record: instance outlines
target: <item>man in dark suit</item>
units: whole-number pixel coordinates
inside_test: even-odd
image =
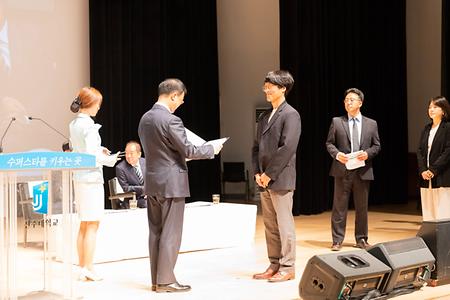
[[[280,70],[270,72],[266,75],[263,88],[267,101],[271,103],[272,110],[262,114],[258,121],[256,140],[253,147],[252,157],[255,181],[261,190],[261,201],[268,256],[271,265],[263,272],[252,275],[254,279],[265,279],[271,282],[280,282],[295,279],[296,240],[295,225],[292,213],[293,199],[293,193],[296,183],[296,153],[301,131],[301,122],[299,113],[287,103],[285,97],[292,88],[294,81],[290,73],[286,71]]]
[[[138,208],[143,208],[147,207],[146,202],[146,197],[144,191],[144,176],[146,168],[145,167],[145,159],[141,157],[141,147],[139,143],[135,141],[130,141],[126,144],[125,151],[125,156],[126,160],[121,162],[115,166],[117,180],[125,192],[136,192],[137,204]],[[128,200],[124,200],[121,204],[122,208],[129,208],[129,204]]]
[[[174,274],[174,270],[181,242],[185,201],[185,197],[189,197],[188,169],[186,163],[186,159],[211,159],[220,152],[222,146],[203,145],[197,147],[187,140],[186,132],[182,120],[172,113],[184,102],[184,97],[187,91],[184,84],[179,79],[165,79],[158,87],[158,100],[151,109],[144,114],[140,121],[138,131],[146,159],[145,189],[148,199],[149,245],[152,286],[152,290],[158,292],[182,292],[191,290],[190,285],[183,285],[178,283]]]
[[[345,95],[344,103],[347,114],[343,116],[333,118],[330,127],[326,143],[327,150],[333,159],[330,172],[330,176],[334,176],[334,193],[332,214],[331,218],[332,228],[332,237],[333,241],[331,249],[338,252],[342,247],[345,235],[348,204],[350,194],[353,193],[353,198],[355,209],[355,233],[356,247],[365,249],[369,246],[368,241],[368,198],[370,183],[374,178],[372,166],[372,159],[378,154],[381,149],[377,125],[376,121],[361,115],[360,109],[364,100],[364,94],[358,89],[352,88],[345,91]],[[364,160],[364,166],[354,169],[347,164],[349,161],[349,153],[361,151],[356,157],[356,161],[360,163]]]

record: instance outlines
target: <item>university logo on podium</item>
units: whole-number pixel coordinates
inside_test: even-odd
[[[43,214],[47,214],[48,210],[48,182],[46,181],[34,186],[33,189],[33,201],[32,203],[34,212]]]

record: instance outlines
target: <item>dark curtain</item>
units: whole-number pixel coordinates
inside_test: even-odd
[[[90,65],[91,85],[99,89],[104,97],[103,104],[96,121],[103,125],[100,131],[102,143],[112,151],[124,150],[126,142],[132,139],[138,140],[137,128],[142,115],[149,110],[157,99],[157,85],[166,78],[173,77],[181,79],[187,86],[188,92],[184,103],[175,113],[182,118],[185,126],[207,140],[219,137],[219,107],[216,8],[215,1],[205,0],[157,0],[153,1],[139,0],[126,1],[122,0],[91,0],[89,4],[90,24]],[[188,162],[191,193],[191,200],[210,200],[211,194],[220,192],[220,164],[217,158],[213,160],[193,161]],[[115,173],[113,168],[104,168],[105,180],[114,177]]]
[[[377,120],[378,124],[382,150],[374,161],[375,180],[371,186],[370,204],[389,203],[401,203],[407,201],[407,123],[405,1],[373,0],[369,1],[351,0],[332,1],[322,0],[280,0],[280,53],[281,67],[292,72],[296,81],[294,89],[288,97],[288,101],[299,110],[302,118],[302,137],[299,145],[297,166],[298,172],[293,214],[303,214],[319,213],[332,207],[333,179],[327,174],[332,160],[325,147],[325,142],[332,117],[346,114],[343,103],[344,91],[351,87],[357,87],[365,93],[365,100],[361,109],[363,115]]]
[[[442,95],[449,99],[450,97],[449,93],[450,89],[450,45],[449,41],[450,37],[450,5],[449,1],[442,0],[442,40],[441,38],[442,43],[442,62],[441,91]]]

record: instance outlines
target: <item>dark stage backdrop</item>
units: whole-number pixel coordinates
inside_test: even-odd
[[[131,139],[138,140],[137,128],[141,116],[152,107],[157,98],[157,86],[164,79],[170,77],[180,78],[187,86],[188,92],[184,103],[175,113],[183,119],[185,126],[207,140],[219,137],[219,106],[216,7],[215,1],[205,0],[190,1],[186,0],[134,0],[130,1],[116,0],[91,0],[89,4],[90,36],[90,63],[91,85],[99,89],[105,98],[96,121],[103,125],[100,131],[102,143],[113,152],[124,149],[126,142]],[[191,193],[191,200],[211,199],[211,194],[220,192],[220,163],[217,157],[213,160],[193,161],[188,162]],[[114,169],[104,167],[105,179],[114,177]]]
[[[281,67],[292,72],[296,81],[294,89],[288,97],[289,103],[298,109],[302,118],[302,135],[298,151],[297,170],[298,168],[297,187],[294,204],[294,214],[319,213],[332,207],[333,179],[327,175],[332,160],[325,148],[325,142],[332,117],[346,114],[343,104],[343,93],[347,88],[357,87],[365,93],[365,100],[362,109],[362,114],[378,121],[382,152],[374,160],[375,179],[371,187],[370,204],[387,203],[401,203],[407,201],[407,122],[405,1],[375,0],[365,1],[353,0],[330,1],[326,0],[280,0],[280,39]]]
[[[442,40],[441,38],[442,44],[442,62],[441,91],[442,95],[449,99],[450,97],[450,47],[450,5],[449,1],[442,1]]]

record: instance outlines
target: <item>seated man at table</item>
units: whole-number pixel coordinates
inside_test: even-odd
[[[126,160],[121,162],[115,167],[117,180],[125,192],[136,192],[137,205],[139,208],[143,208],[147,207],[146,198],[144,191],[145,159],[141,157],[141,147],[139,143],[135,141],[129,141],[126,145],[125,152],[125,156]],[[120,203],[122,208],[129,208],[128,199]]]

